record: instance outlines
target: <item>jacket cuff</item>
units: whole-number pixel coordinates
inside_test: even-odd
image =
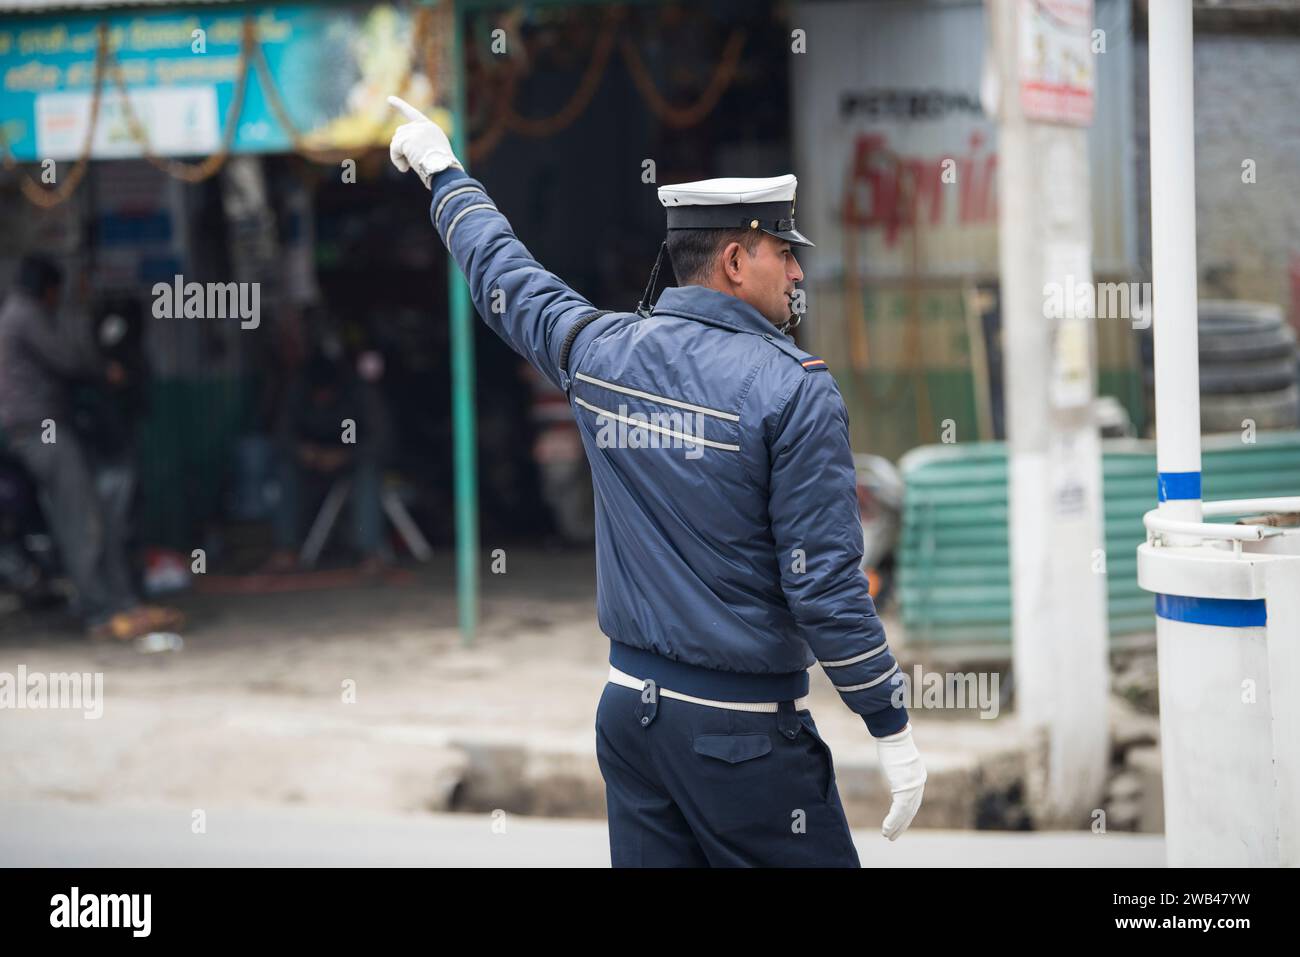
[[[453,167],[447,167],[447,168],[431,176],[430,185],[431,194],[435,197],[439,189],[456,180],[469,178],[468,174],[463,170]]]
[[[871,714],[861,715],[872,737],[881,738],[899,732],[907,725],[909,718],[906,708],[891,706]]]

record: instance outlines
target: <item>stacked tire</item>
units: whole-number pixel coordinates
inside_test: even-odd
[[[1300,389],[1297,377],[1296,333],[1287,323],[1279,306],[1261,303],[1210,300],[1200,303],[1198,321],[1202,433],[1242,431],[1244,421],[1253,421],[1256,429],[1295,429],[1300,423]]]
[[[1239,301],[1206,300],[1199,302],[1198,323],[1201,429],[1203,433],[1240,432],[1250,424],[1257,430],[1284,430],[1300,428],[1300,384],[1296,334],[1286,321],[1281,308],[1273,304]],[[1149,397],[1153,386],[1151,359],[1151,340],[1149,332],[1143,337],[1142,348]]]

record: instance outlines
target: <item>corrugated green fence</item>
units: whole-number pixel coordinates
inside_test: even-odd
[[[1011,643],[1011,626],[1006,445],[1002,443],[967,443],[957,445],[921,447],[907,454],[900,464],[906,486],[903,531],[899,556],[898,593],[908,641],[938,645]],[[1136,547],[1146,539],[1141,516],[1156,505],[1154,441],[1118,439],[1103,441],[1105,543],[1110,633],[1113,637],[1154,630],[1154,597],[1138,588],[1136,577]],[[1203,487],[1206,500],[1300,495],[1300,433],[1259,433],[1256,444],[1246,445],[1234,436],[1206,437],[1203,441]]]

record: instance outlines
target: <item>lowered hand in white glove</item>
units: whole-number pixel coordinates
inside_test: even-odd
[[[463,170],[463,166],[454,155],[448,137],[439,126],[403,100],[396,96],[388,96],[388,103],[403,114],[410,121],[397,128],[390,144],[390,159],[401,173],[414,168],[427,189],[433,175],[451,167]]]
[[[921,804],[927,774],[912,737],[910,724],[902,730],[892,735],[876,739],[880,762],[886,781],[893,796],[891,807],[882,825],[882,835],[891,841],[895,840],[911,823]]]

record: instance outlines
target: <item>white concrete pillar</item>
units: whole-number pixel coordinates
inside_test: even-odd
[[[999,244],[1008,454],[1015,699],[1018,719],[1040,737],[1045,765],[1030,777],[1029,804],[1039,826],[1083,826],[1101,803],[1107,768],[1107,614],[1102,525],[1100,447],[1094,419],[1095,343],[1092,310],[1074,310],[1074,290],[1092,283],[1090,187],[1086,128],[1028,120],[1021,106],[1020,50],[1023,6],[1013,0],[988,0],[997,66]],[[1064,294],[1069,306],[1064,316],[1048,309],[1051,287]]]

